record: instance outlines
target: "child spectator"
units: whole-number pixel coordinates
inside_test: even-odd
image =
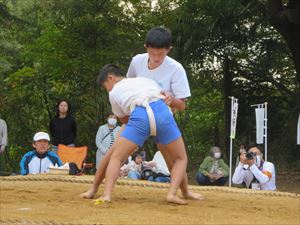
[[[142,167],[143,159],[141,154],[137,153],[135,153],[134,155],[133,153],[132,160],[128,163],[121,167],[121,174],[127,174],[127,177],[130,179],[135,179],[137,180],[142,178]]]

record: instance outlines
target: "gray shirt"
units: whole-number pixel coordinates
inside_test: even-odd
[[[114,141],[116,140],[116,136],[119,130],[120,130],[120,126],[117,126],[111,133],[107,124],[100,126],[96,135],[96,144],[99,150],[104,154],[106,153],[111,146]]]

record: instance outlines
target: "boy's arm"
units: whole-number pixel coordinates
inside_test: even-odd
[[[126,116],[122,118],[118,118],[122,124],[127,124],[129,119],[129,116]]]
[[[181,111],[185,110],[186,104],[186,100],[185,98],[181,99],[179,98],[175,98],[175,97],[171,95],[166,92],[160,92],[165,96],[164,101],[164,102],[172,108],[174,108],[180,111]]]

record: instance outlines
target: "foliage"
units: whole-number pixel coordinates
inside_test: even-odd
[[[68,98],[72,104],[72,111],[78,125],[78,136],[75,144],[89,146],[89,161],[94,160],[96,148],[94,140],[98,127],[105,122],[106,115],[110,110],[106,93],[96,86],[95,81],[99,68],[108,63],[118,64],[125,73],[133,55],[144,52],[143,43],[146,33],[151,27],[161,25],[169,27],[173,31],[174,43],[171,56],[183,64],[187,71],[192,94],[188,102],[187,110],[176,114],[176,119],[183,133],[191,165],[198,165],[206,155],[211,145],[220,145],[224,151],[228,153],[228,119],[229,113],[228,94],[239,98],[239,114],[237,128],[237,138],[234,143],[234,151],[238,148],[239,143],[253,141],[255,136],[254,110],[249,105],[267,101],[269,109],[269,159],[285,163],[296,156],[295,131],[290,135],[284,135],[295,127],[296,116],[288,117],[292,108],[294,116],[299,112],[299,106],[292,105],[299,99],[299,86],[293,61],[289,50],[284,40],[274,28],[266,21],[265,5],[256,0],[208,0],[204,1],[184,0],[139,1],[135,0],[49,0],[45,1],[31,0],[2,0],[0,4],[0,90],[1,117],[6,120],[9,129],[10,155],[19,149],[30,150],[32,135],[39,130],[48,131],[49,122],[54,113],[54,105],[60,98]],[[149,140],[146,145],[151,155],[155,146]],[[16,156],[13,160],[16,165],[20,159]],[[282,157],[283,150],[286,154]]]

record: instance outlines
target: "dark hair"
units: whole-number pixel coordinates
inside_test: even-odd
[[[106,80],[108,75],[113,74],[113,75],[123,77],[123,74],[121,70],[118,66],[112,64],[108,64],[102,67],[104,68],[101,69],[97,78],[97,84],[99,84],[101,86],[105,80]]]
[[[65,102],[66,102],[68,106],[67,115],[65,116],[69,117],[67,116],[71,116],[71,106],[69,102],[70,101],[67,101],[66,99],[63,99],[59,100],[56,104],[56,115],[54,116],[59,117],[59,107],[60,103]]]
[[[113,115],[115,114],[113,112],[110,112],[106,114],[106,118],[111,117],[109,116]]]
[[[172,37],[171,31],[167,28],[161,27],[155,27],[151,29],[150,29],[147,34],[146,36],[145,43],[146,47],[159,48],[164,48],[168,49],[171,47]]]
[[[135,152],[132,156],[132,160],[135,161],[136,157],[140,156],[141,157],[143,158],[142,154],[138,152]]]
[[[255,143],[250,143],[247,147],[246,151],[247,150],[248,153],[250,149],[253,148],[258,148],[261,153],[263,153],[263,150],[261,146]]]

